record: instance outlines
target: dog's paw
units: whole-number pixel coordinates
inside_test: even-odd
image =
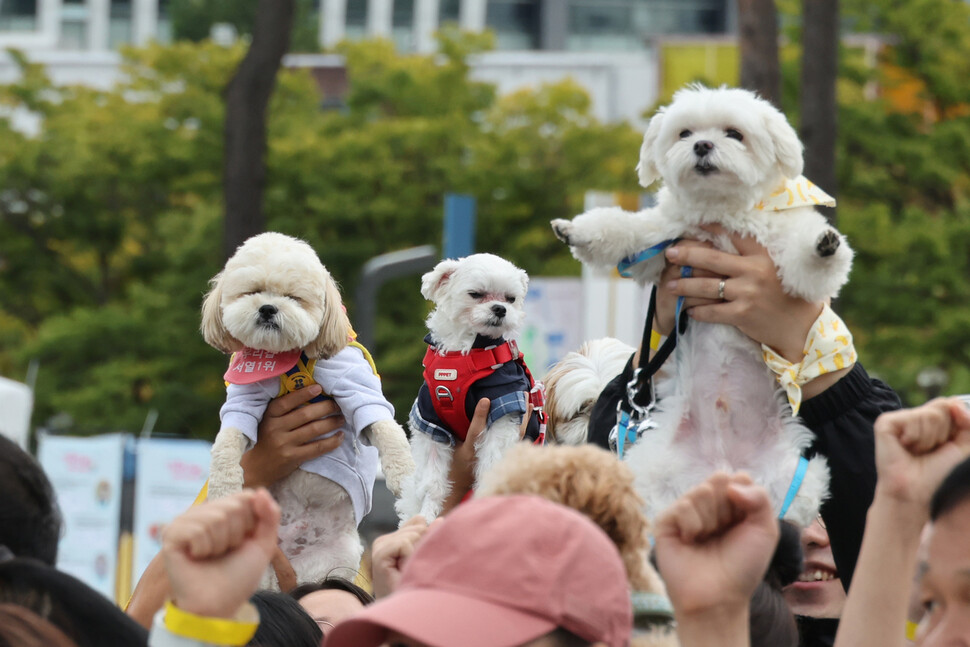
[[[556,237],[567,245],[571,246],[575,245],[572,240],[573,225],[571,221],[564,219],[556,219],[550,222]]]
[[[832,229],[828,229],[820,235],[815,245],[816,250],[819,256],[823,258],[831,256],[835,254],[839,248],[841,240],[837,232]]]

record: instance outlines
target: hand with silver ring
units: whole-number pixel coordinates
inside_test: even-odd
[[[730,234],[721,226],[710,225],[703,228],[714,234],[729,236],[738,254],[715,250],[710,243],[682,240],[665,251],[669,265],[663,273],[658,293],[655,325],[659,333],[668,334],[672,330],[677,297],[685,297],[684,307],[693,320],[732,325],[753,340],[771,347],[791,361],[801,360],[806,335],[823,307],[822,303],[809,302],[786,293],[777,274],[777,270],[766,249],[753,238]],[[693,277],[679,278],[681,266],[694,267]],[[726,299],[725,290],[727,281],[731,281],[731,299]]]

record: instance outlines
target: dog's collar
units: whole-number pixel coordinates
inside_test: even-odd
[[[758,211],[779,211],[807,206],[812,207],[817,206],[836,207],[836,200],[805,177],[801,175],[793,179],[787,179],[767,197],[754,206]]]
[[[502,337],[494,338],[479,334],[476,337],[472,345],[472,349],[478,350],[483,349],[488,349],[500,346],[508,342]],[[440,354],[447,355],[449,351],[440,350],[438,343],[429,332],[424,338],[424,342],[430,346],[434,347]]]

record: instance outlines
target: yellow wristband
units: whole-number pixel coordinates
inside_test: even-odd
[[[910,641],[915,641],[916,637],[916,633],[918,628],[918,623],[911,621],[906,621],[906,639]]]
[[[234,646],[246,645],[253,637],[258,627],[258,613],[253,605],[247,602],[236,615],[237,620],[199,616],[180,609],[170,601],[165,604],[164,625],[173,634],[207,643]]]
[[[655,351],[659,349],[663,336],[655,330],[652,329],[651,332],[650,345],[650,349]]]

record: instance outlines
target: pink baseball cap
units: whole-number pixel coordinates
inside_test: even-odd
[[[591,642],[602,642],[612,647],[627,647],[631,636],[632,606],[625,570],[616,547],[599,527],[576,511],[538,497],[517,495],[480,498],[461,505],[423,538],[405,565],[397,592],[337,625],[326,637],[324,647],[375,647],[383,643],[389,630],[434,647],[515,647],[545,635],[559,627]]]

